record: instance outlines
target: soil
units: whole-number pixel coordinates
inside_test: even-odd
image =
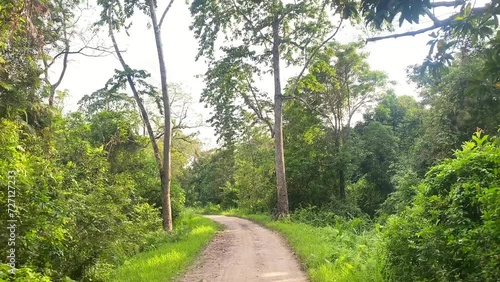
[[[292,282],[304,282],[308,281],[297,260],[282,237],[278,234],[248,220],[235,217],[219,216],[206,216],[212,220],[224,225],[224,230],[218,232],[191,268],[180,278],[179,282],[238,282],[269,281]]]

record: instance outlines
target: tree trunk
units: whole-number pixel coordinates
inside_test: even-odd
[[[346,194],[345,191],[346,184],[345,181],[345,173],[343,168],[342,168],[338,171],[339,179],[339,195],[340,199],[345,199]]]
[[[140,111],[142,119],[145,125],[150,141],[152,145],[155,158],[159,174],[161,180],[162,192],[163,193],[165,185],[164,169],[163,168],[164,166],[161,159],[158,144],[157,146],[156,140],[149,118],[148,114],[141,99],[131,76],[127,74],[127,80],[128,82]],[[122,56],[117,44],[113,32],[110,26],[110,34],[114,47],[116,53],[122,66],[125,71],[129,70],[130,68],[125,62]],[[165,217],[163,212],[164,224],[164,229],[169,231],[168,227],[173,227],[170,219],[165,225]],[[168,197],[169,202],[170,204],[170,197]],[[167,223],[170,222],[170,225]],[[167,170],[170,171],[170,169]]]
[[[272,53],[275,95],[274,96],[274,111],[275,119],[274,123],[275,143],[275,166],[277,185],[277,197],[278,202],[277,217],[284,217],[288,215],[289,209],[288,197],[286,181],[284,152],[283,133],[282,109],[283,103],[283,96],[281,92],[280,69],[280,53],[279,48],[280,44],[279,27],[279,19],[278,14],[275,14],[274,20],[272,25],[273,35],[273,44]]]
[[[131,76],[127,74],[127,80],[134,96],[134,98],[139,108],[143,122],[144,122],[150,141],[152,145],[155,158],[160,177],[161,177],[163,171],[162,167],[162,163],[158,146],[156,142],[155,136],[150,122],[148,114],[141,99]],[[110,25],[109,29],[109,33],[112,40],[113,46],[124,71],[131,69],[126,63],[123,58],[117,44],[111,25]]]
[[[343,167],[342,164],[345,161],[341,155],[343,148],[343,146],[345,143],[343,138],[344,130],[340,129],[336,129],[338,130],[335,130],[335,149],[337,154],[337,158],[340,158],[341,162],[338,162],[341,164],[339,169],[337,172],[339,188],[339,198],[344,200],[346,195],[345,190],[346,185],[345,178],[345,172]],[[339,121],[339,125],[341,123],[340,119]]]
[[[157,20],[155,8],[153,0],[149,1],[150,14],[152,21],[152,25],[154,32],[161,78],[161,88],[163,100],[164,112],[164,147],[163,164],[162,187],[162,213],[164,230],[171,232],[173,228],[171,204],[170,192],[171,176],[171,114],[170,103],[167,84],[167,77],[162,44],[160,27]]]

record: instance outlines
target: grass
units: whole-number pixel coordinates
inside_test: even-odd
[[[335,226],[318,227],[290,220],[278,221],[272,221],[270,215],[259,214],[248,215],[236,210],[232,210],[223,214],[238,216],[252,220],[280,233],[284,236],[306,270],[312,282],[348,282],[383,281],[379,256],[379,250],[378,246],[380,241],[379,235],[375,228],[362,228],[363,222],[355,219]]]
[[[176,230],[170,240],[160,245],[156,249],[146,252],[141,253],[129,259],[125,263],[114,270],[110,277],[110,281],[159,282],[171,281],[185,270],[194,260],[199,253],[208,243],[215,234],[219,226],[211,220],[197,215],[191,214],[182,218],[177,224]]]

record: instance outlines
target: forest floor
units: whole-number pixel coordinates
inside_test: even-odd
[[[224,230],[220,231],[209,244],[191,268],[180,278],[179,282],[223,282],[246,281],[250,282],[257,281],[302,282],[308,281],[297,260],[282,237],[278,234],[248,220],[235,217],[221,216],[206,216],[212,220],[224,225]]]

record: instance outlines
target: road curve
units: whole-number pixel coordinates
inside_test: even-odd
[[[218,232],[191,268],[180,278],[179,282],[248,282],[269,281],[292,282],[304,282],[308,281],[305,274],[301,270],[298,262],[283,240],[278,234],[248,220],[235,217],[219,216],[206,216],[209,218],[225,226],[223,231]]]

